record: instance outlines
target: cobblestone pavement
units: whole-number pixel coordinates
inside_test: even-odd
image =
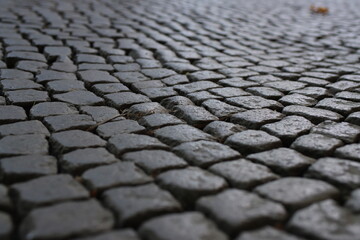
[[[311,13],[311,1],[285,0],[148,0],[91,0],[75,1],[65,0],[43,1],[0,0],[0,240],[231,240],[360,240],[360,234],[360,3],[355,0],[330,0],[316,2],[317,6],[329,7],[329,14]]]

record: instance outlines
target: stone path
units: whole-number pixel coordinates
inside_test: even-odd
[[[315,7],[328,7],[328,14],[311,13],[311,1],[285,0],[131,0],[63,0],[43,1],[0,0],[0,240],[250,240],[360,240],[360,81],[360,2],[355,0],[339,0],[317,1]]]

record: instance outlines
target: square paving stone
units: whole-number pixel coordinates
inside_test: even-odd
[[[104,148],[88,148],[84,149],[79,149],[62,155],[59,161],[59,165],[62,171],[76,175],[80,174],[86,170],[97,166],[111,164],[116,162],[119,160],[115,156],[110,153]]]
[[[147,97],[143,95],[130,92],[119,92],[121,93],[118,93],[108,94],[103,97],[109,102],[109,104],[119,109],[123,109],[128,107],[134,104],[149,102],[151,102],[151,100]]]
[[[80,129],[85,130],[92,126],[96,124],[96,123],[90,116],[83,114],[66,114],[68,115],[51,116],[45,117],[43,121],[49,128],[52,132],[55,132],[67,130]]]
[[[148,128],[157,128],[165,126],[172,125],[183,124],[184,122],[176,117],[170,114],[164,113],[156,113],[142,117],[138,122],[140,122],[138,123]]]
[[[328,158],[321,158],[310,167],[306,173],[306,176],[323,180],[327,181],[337,186],[342,190],[346,190],[359,188],[360,184],[360,163],[344,159],[334,158],[326,157]]]
[[[336,149],[335,152],[335,156],[340,158],[344,158],[353,160],[358,161],[360,162],[360,144],[356,143],[354,144],[349,144],[342,147]]]
[[[119,156],[126,152],[140,150],[163,149],[167,149],[168,147],[157,139],[156,138],[145,135],[135,134],[117,134],[109,139],[108,144],[108,149],[113,153],[118,156]]]
[[[250,231],[246,231],[240,234],[236,239],[237,240],[304,240],[304,239],[288,233],[283,231],[278,230],[272,227],[264,227],[262,228]]]
[[[30,110],[30,117],[33,119],[41,119],[48,116],[62,115],[69,114],[74,114],[78,113],[77,109],[74,107],[66,103],[60,102],[46,102],[42,103],[39,103],[33,106]]]
[[[198,212],[185,212],[187,213],[170,214],[152,219],[146,222],[140,227],[139,232],[140,236],[147,240],[155,240],[159,239],[166,240],[179,240],[186,239],[197,240],[206,239],[227,240],[228,238],[225,234],[218,230],[217,226],[213,222],[209,220],[202,214]]]
[[[132,120],[119,120],[121,121],[117,121],[105,123],[97,127],[96,131],[98,135],[106,139],[111,137],[117,134],[128,133],[140,133],[144,131],[145,129],[143,126],[139,125],[136,121]]]
[[[205,101],[202,103],[202,106],[206,108],[206,109],[217,117],[221,119],[225,119],[229,118],[232,114],[238,113],[244,111],[245,111],[245,109],[228,104],[219,100],[214,99],[210,99]]]
[[[255,190],[255,192],[266,198],[273,200],[282,204],[291,211],[295,211],[296,210],[307,206],[313,203],[324,200],[330,198],[334,198],[338,196],[339,192],[336,188],[331,185],[327,183],[322,181],[303,178],[297,177],[287,177],[258,186]]]
[[[0,86],[3,91],[10,91],[27,89],[31,89],[42,90],[43,88],[43,86],[30,80],[10,79],[12,80],[1,80],[0,82]]]
[[[160,113],[158,114],[164,113],[168,113],[168,110],[166,109],[158,103],[156,102],[149,102],[145,103],[136,104],[127,109],[126,112],[127,117],[134,119],[140,119],[141,117],[155,113]]]
[[[305,170],[312,164],[315,162],[315,159],[309,158],[294,150],[289,148],[278,148],[271,150],[267,151],[248,155],[247,158],[253,161],[267,166],[277,173],[284,175],[297,175],[301,173]]]
[[[242,126],[231,123],[226,122],[222,121],[214,121],[210,123],[203,129],[206,133],[210,134],[222,142],[229,136],[242,131],[246,130],[246,128]]]
[[[188,164],[184,160],[173,153],[168,151],[160,150],[143,150],[139,151],[127,153],[122,156],[122,160],[133,162],[149,174],[153,176],[159,174],[159,173],[170,169],[174,169],[186,167]]]
[[[12,238],[12,234],[14,229],[13,220],[12,222],[11,216],[6,213],[2,212],[0,212],[0,227],[1,225],[0,232],[0,238],[4,240],[9,240]]]
[[[206,91],[198,91],[200,92],[195,92],[187,95],[194,103],[199,105],[206,100],[213,99],[222,99],[222,97],[212,94]]]
[[[114,108],[109,107],[105,106],[81,106],[80,109],[81,113],[84,113],[91,116],[93,120],[99,123],[105,121],[107,121],[111,119],[117,119],[118,116],[120,119],[120,115],[118,111]]]
[[[175,107],[179,105],[195,105],[190,99],[183,96],[173,96],[175,97],[170,97],[162,100],[160,103],[166,108],[171,110]]]
[[[77,149],[92,147],[101,147],[106,145],[106,141],[105,141],[96,135],[92,133],[80,130],[68,130],[70,131],[65,131],[52,134],[50,138],[50,143],[51,141],[53,151],[56,153],[63,153],[71,151]]]
[[[190,80],[195,81],[212,80],[218,80],[226,78],[224,75],[211,71],[199,71],[191,73],[188,76]]]
[[[184,75],[175,75],[165,78],[161,79],[162,82],[169,86],[173,86],[175,85],[187,83],[189,82],[188,78]]]
[[[86,89],[83,82],[76,80],[56,80],[54,81],[48,82],[46,85],[47,90],[53,93],[61,93],[73,91],[78,90],[82,90],[86,91]]]
[[[149,80],[146,76],[139,72],[118,72],[113,75],[118,78],[122,83],[127,84],[139,82]]]
[[[47,92],[45,91],[41,91],[30,89],[25,89],[27,90],[23,90],[9,91],[5,93],[5,96],[8,102],[11,104],[23,106],[31,106],[35,104],[36,103],[50,101],[50,99]]]
[[[111,76],[108,72],[104,71],[92,70],[88,70],[86,71],[81,71],[77,74],[79,75],[81,80],[85,82],[85,83],[89,85],[97,83],[118,83],[119,81],[118,79],[113,76]]]
[[[335,98],[325,98],[317,103],[316,106],[317,107],[326,109],[332,111],[337,112],[343,115],[347,115],[355,111],[359,111],[360,109],[360,103],[346,100]]]
[[[18,183],[11,186],[10,190],[10,194],[14,200],[18,211],[22,215],[35,208],[42,206],[56,203],[71,200],[88,198],[89,194],[87,190],[78,182],[69,175],[63,174],[55,175],[45,176],[22,183]]]
[[[233,97],[243,96],[250,95],[249,93],[239,88],[229,87],[223,87],[225,88],[220,88],[210,89],[209,92],[210,92],[217,95],[224,97],[224,98]]]
[[[241,156],[238,152],[225,145],[216,142],[206,141],[199,141],[195,142],[189,142],[183,143],[173,148],[174,152],[185,159],[189,164],[198,166],[203,167],[207,167],[213,164],[226,160],[234,159]]]
[[[258,96],[242,96],[238,97],[234,97],[225,99],[227,103],[232,104],[236,106],[245,108],[250,109],[254,109],[269,108],[275,110],[280,110],[284,107],[281,104],[273,100],[269,100]]]
[[[305,88],[307,84],[301,82],[285,80],[281,80],[283,81],[277,81],[265,83],[264,86],[269,87],[271,87],[283,92],[287,92],[295,90]]]
[[[259,197],[255,194],[241,190],[230,189],[216,195],[203,197],[196,203],[196,208],[212,218],[219,226],[222,229],[231,235],[235,235],[242,230],[247,230],[251,228],[258,227],[282,221],[287,217],[287,213],[282,205]],[[221,209],[221,211],[217,210]]]
[[[286,114],[287,115],[298,115],[304,117],[309,120],[315,124],[321,123],[322,122],[326,120],[330,120],[337,121],[342,120],[343,116],[337,113],[327,110],[318,108],[314,108],[305,106],[295,105],[291,105],[284,108],[282,113]]]
[[[269,150],[275,148],[283,146],[279,138],[272,136],[267,133],[263,131],[255,130],[246,130],[232,135],[226,139],[225,144],[226,144],[244,154],[248,154],[258,152]]]
[[[60,101],[71,104],[83,106],[84,105],[99,105],[105,102],[104,101],[104,100],[93,93],[89,91],[81,91],[75,90],[77,91],[66,92],[68,93],[57,94],[53,95],[53,98],[58,101]]]
[[[203,132],[196,128],[188,125],[176,125],[174,126],[169,126],[165,127],[155,130],[155,136],[161,140],[163,142],[171,146],[175,146],[185,142],[188,142],[200,140],[213,140],[212,136]]]
[[[169,191],[182,203],[185,208],[189,208],[193,207],[197,199],[203,196],[217,193],[221,191],[227,187],[226,181],[222,178],[199,168],[195,167],[187,167],[189,168],[168,171],[161,174],[155,179],[162,189],[163,188]]]
[[[305,236],[311,239],[328,240],[352,240],[359,239],[360,230],[358,227],[360,223],[360,217],[357,215],[353,215],[347,210],[337,205],[335,201],[331,200],[327,200],[314,204],[295,213],[290,220],[287,227],[288,229],[297,234]]]
[[[154,184],[148,184],[148,185],[132,187],[122,187],[109,190],[103,194],[105,205],[115,212],[116,220],[116,225],[120,227],[127,226],[137,226],[148,219],[162,214],[181,211],[181,207],[177,200],[172,195],[166,191],[161,189]]]
[[[295,105],[310,106],[314,106],[317,102],[317,100],[313,98],[299,94],[288,94],[290,95],[283,96],[283,97],[279,99],[279,102],[284,105]]]
[[[97,94],[101,96],[108,94],[120,92],[129,91],[129,88],[124,85],[120,83],[105,83],[101,84],[96,84],[92,86],[92,90]]]
[[[140,239],[135,231],[131,229],[125,229],[121,230],[116,230],[110,231],[93,236],[92,236],[81,238],[71,239],[74,240],[140,240]]]
[[[272,173],[270,169],[260,164],[256,164],[251,162],[244,159],[240,159],[238,160],[228,161],[215,164],[210,167],[209,170],[210,171],[225,178],[229,182],[231,186],[235,188],[246,189],[250,189],[260,184],[277,179],[278,177],[276,174]]]
[[[359,213],[360,211],[360,189],[355,189],[357,190],[352,191],[350,196],[348,200],[347,199],[346,204],[345,206],[351,210],[351,211],[355,213]]]
[[[15,122],[25,120],[27,119],[27,116],[25,111],[22,107],[16,106],[0,106],[0,124]]]
[[[139,168],[135,164],[131,162],[119,162],[112,164],[103,166],[99,166],[95,168],[90,169],[84,172],[82,176],[84,183],[91,191],[103,191],[109,188],[120,186],[126,186],[139,185],[151,182],[152,178],[148,176]]]
[[[284,115],[276,111],[268,109],[264,108],[266,109],[257,109],[249,110],[235,114],[231,116],[231,122],[239,124],[248,127],[246,128],[257,129],[261,127],[261,126],[265,124],[274,122],[282,119]]]
[[[358,125],[359,127],[360,123],[360,112],[355,112],[351,114],[346,118],[346,121],[352,124]]]
[[[1,69],[0,72],[0,79],[31,79],[33,78],[33,74],[29,72],[19,70],[15,69]]]
[[[20,156],[16,157],[4,158],[0,159],[0,177],[1,181],[7,184],[10,184],[24,181],[38,177],[46,175],[50,175],[58,173],[57,164],[57,160],[54,156],[28,155],[26,156]]]
[[[244,88],[260,86],[260,84],[256,82],[243,80],[241,77],[236,77],[232,78],[228,78],[223,80],[220,80],[218,83],[229,87]]]
[[[30,121],[24,121],[15,123],[5,124],[4,124],[0,126],[0,136],[2,137],[10,135],[16,135],[37,134],[42,134],[46,136],[49,136],[50,134],[46,127],[39,121],[37,120],[34,120]]]
[[[265,98],[270,99],[276,100],[284,96],[285,95],[281,92],[275,89],[268,87],[249,87],[251,88],[247,88],[246,91],[253,94],[253,95],[257,95]]]
[[[314,125],[308,120],[306,118],[299,116],[288,116],[279,121],[274,123],[270,123],[265,125],[261,127],[261,130],[268,132],[268,133],[277,137],[281,139],[284,144],[289,144],[294,141],[297,137],[306,133],[310,131]]]
[[[195,92],[209,89],[213,88],[220,87],[218,84],[208,81],[198,81],[196,82],[185,84],[175,86],[174,89],[178,91],[183,94],[187,94]]]
[[[36,82],[41,83],[45,83],[49,81],[58,80],[76,80],[76,75],[73,73],[69,73],[51,70],[41,70],[36,76]]]
[[[312,134],[304,135],[298,138],[292,143],[291,148],[292,148],[304,154],[312,157],[316,157],[329,156],[333,153],[335,149],[343,145],[343,143],[341,140],[323,135],[322,134],[318,134],[310,133]]]
[[[67,239],[74,237],[94,234],[109,230],[114,226],[114,220],[112,214],[102,206],[97,200],[91,199],[92,200],[68,202],[58,204],[33,210],[22,222],[20,228],[20,236],[22,240],[40,240],[63,239]]]
[[[78,65],[78,69],[81,71],[86,70],[99,70],[108,71],[112,71],[115,69],[109,64],[103,64],[87,63],[83,63]]]
[[[31,134],[27,135],[17,135],[11,136],[13,135],[3,137],[0,141],[0,157],[14,156],[19,155],[32,155],[30,154],[46,155],[48,152],[48,143],[44,135],[38,134]]]
[[[317,99],[326,97],[331,95],[327,89],[322,87],[306,87],[306,88],[295,90],[290,92],[293,93],[304,95],[313,98]]]
[[[340,139],[347,143],[352,143],[358,141],[360,137],[360,126],[359,126],[345,122],[338,123],[336,122],[330,121],[326,121],[318,125],[311,130],[312,133],[323,134],[332,137]]]
[[[155,68],[153,69],[145,69],[141,71],[143,74],[152,79],[156,79],[168,77],[176,74],[176,72],[172,70],[164,68]]]
[[[0,210],[3,211],[10,211],[12,208],[12,203],[9,196],[8,195],[8,189],[5,185],[1,184],[0,185]],[[1,237],[1,233],[0,235]]]
[[[158,101],[165,98],[177,95],[177,92],[172,88],[174,87],[164,87],[156,88],[158,87],[155,87],[151,88],[144,88],[139,91],[154,101]]]
[[[215,121],[219,119],[204,109],[204,108],[196,106],[188,105],[183,105],[181,106],[176,106],[174,109],[174,115],[182,119],[183,119],[191,125],[199,126],[203,126],[212,121]]]

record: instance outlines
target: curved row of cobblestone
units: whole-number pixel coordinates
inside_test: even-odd
[[[88,240],[230,240],[360,240],[360,27],[359,1],[330,0],[316,3],[330,8],[328,14],[310,13],[310,2],[290,0],[220,0],[183,1],[149,0],[19,1],[1,0],[0,23],[0,240],[53,240],[57,239]]]

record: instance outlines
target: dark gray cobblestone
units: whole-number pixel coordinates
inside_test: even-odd
[[[359,240],[360,136],[360,52],[358,18],[359,1],[330,0],[313,3],[293,0],[203,0],[195,1],[155,0],[143,1],[87,0],[79,1],[1,0],[0,16],[0,240],[66,240],[70,239],[193,240],[271,240]]]

